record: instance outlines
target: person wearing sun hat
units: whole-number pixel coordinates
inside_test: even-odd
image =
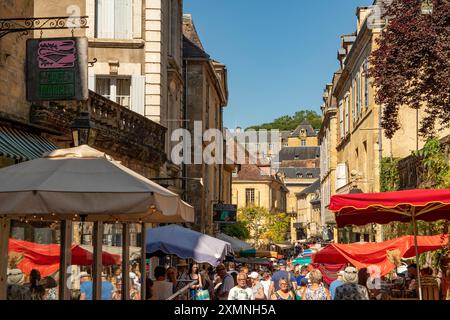
[[[19,269],[7,269],[7,300],[32,300],[31,291],[28,286],[24,286],[25,280],[25,276],[23,272]]]
[[[349,266],[345,268],[343,276],[344,283],[336,288],[334,300],[369,300],[369,296],[368,293],[367,288],[363,286],[358,284],[358,271],[355,267]]]
[[[331,282],[329,290],[331,295],[331,299],[333,299],[334,301],[335,294],[337,287],[338,287],[345,283],[344,282],[343,277],[345,273],[344,270],[342,270],[337,273],[337,279],[332,282]]]

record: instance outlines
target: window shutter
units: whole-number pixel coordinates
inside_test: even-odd
[[[95,74],[89,74],[88,79],[88,89],[92,91],[95,91],[96,87],[96,81]]]
[[[145,76],[139,75],[132,75],[131,92],[131,110],[144,116],[145,114],[145,101],[144,103],[145,97]]]
[[[115,3],[114,27],[115,39],[132,39],[132,0],[116,0]]]
[[[346,185],[347,183],[347,170],[346,165],[345,163],[341,163],[337,165],[336,170],[336,190]]]
[[[98,0],[98,4],[97,11],[98,9],[97,30],[97,38],[114,39],[114,23],[115,11],[114,0]]]

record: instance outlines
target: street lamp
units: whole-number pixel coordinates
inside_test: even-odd
[[[422,0],[421,9],[421,13],[424,15],[431,15],[433,12],[433,0]]]
[[[89,112],[81,112],[75,120],[71,126],[73,142],[75,147],[86,144],[91,145],[94,143],[97,133],[94,122],[90,118]]]

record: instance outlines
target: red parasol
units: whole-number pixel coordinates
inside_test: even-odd
[[[364,243],[342,244],[330,244],[313,256],[313,263],[342,264],[350,263],[358,268],[364,268],[373,265],[377,265],[381,271],[381,275],[386,275],[396,267],[388,257],[388,252],[398,250],[400,257],[410,258],[415,256],[414,236],[405,236],[380,243]],[[418,236],[417,239],[419,253],[441,249],[449,243],[449,239],[448,235],[439,235],[435,236]]]
[[[40,271],[42,277],[48,276],[53,274],[59,270],[60,256],[60,245],[56,244],[41,244],[15,239],[10,239],[8,244],[9,252],[23,253],[23,259],[19,262],[18,266],[24,273],[29,274],[33,268]],[[93,256],[91,252],[77,245],[72,245],[72,265],[91,265],[93,262]],[[102,261],[103,265],[116,265],[121,263],[121,256],[103,252],[102,255]]]
[[[413,226],[416,261],[418,266],[419,253],[417,239],[417,229],[416,220],[433,221],[450,218],[450,189],[418,189],[416,190],[362,194],[357,194],[335,195],[331,197],[329,209],[336,213],[336,222],[338,227],[343,227],[347,225],[364,225],[371,223],[386,224],[393,221],[406,222],[411,222]],[[418,272],[419,296],[422,299],[420,273]]]

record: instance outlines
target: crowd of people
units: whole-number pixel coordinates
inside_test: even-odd
[[[417,267],[413,264],[409,265],[406,273],[402,274],[392,273],[386,276],[381,276],[380,270],[375,266],[359,269],[349,266],[338,272],[336,279],[329,284],[324,281],[322,272],[311,265],[295,266],[288,265],[285,260],[280,260],[275,269],[270,270],[261,266],[252,270],[246,265],[238,266],[233,262],[218,265],[215,269],[208,267],[200,271],[200,265],[196,263],[191,264],[188,269],[184,268],[185,264],[176,267],[165,268],[160,266],[155,269],[156,282],[148,281],[148,299],[160,300],[175,296],[174,299],[211,300],[383,300],[392,288],[402,288],[410,293],[412,297],[417,297]],[[432,272],[428,267],[420,271],[424,280],[428,274],[430,279],[437,280],[429,274]],[[189,289],[178,295],[174,295],[190,283]]]
[[[350,265],[338,272],[336,279],[329,284],[325,282],[321,271],[310,264],[293,266],[284,260],[279,260],[275,268],[268,268],[260,265],[255,268],[230,262],[213,267],[194,263],[188,264],[184,259],[175,266],[157,266],[153,271],[153,278],[147,277],[145,291],[145,297],[141,297],[141,274],[138,263],[131,264],[129,272],[129,300],[165,300],[169,299],[180,300],[343,300],[382,300],[396,290],[406,291],[409,297],[417,297],[417,268],[415,264],[408,265],[407,272],[398,274],[395,272],[383,277],[378,267],[371,266],[359,270]],[[58,277],[41,277],[39,270],[34,270],[27,276],[19,269],[7,269],[8,300],[58,300]],[[122,300],[122,270],[118,265],[110,274],[102,273],[101,300]],[[84,271],[77,276],[79,288],[72,290],[74,300],[93,300],[93,282],[90,274]],[[421,273],[422,284],[436,282],[433,272],[430,268],[422,268]]]

